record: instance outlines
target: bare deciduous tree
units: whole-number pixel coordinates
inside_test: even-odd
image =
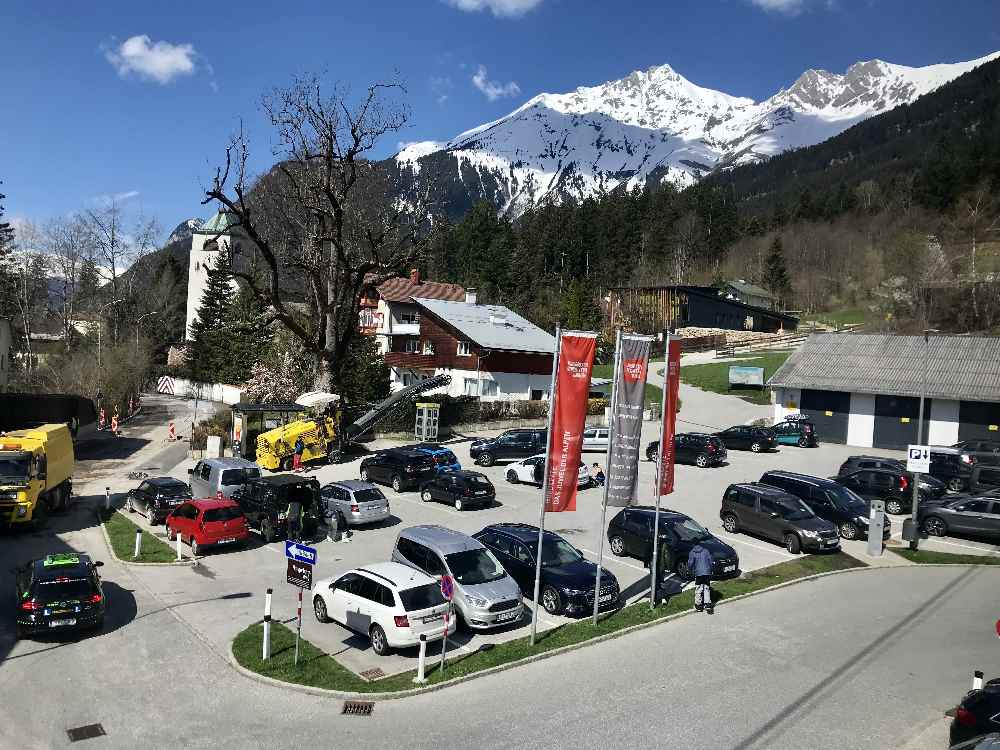
[[[278,165],[251,186],[247,174],[249,145],[242,131],[232,140],[203,203],[217,202],[234,215],[235,221],[257,248],[234,248],[233,271],[271,310],[270,318],[281,322],[315,359],[315,387],[325,390],[335,387],[352,338],[356,334],[360,294],[366,284],[378,284],[414,264],[420,256],[419,238],[427,214],[425,197],[416,199],[416,204],[393,200],[385,172],[367,159],[381,138],[405,128],[408,111],[394,100],[404,91],[400,83],[374,83],[355,103],[342,87],[325,94],[319,78],[306,76],[264,98],[263,107],[276,131]],[[261,261],[255,273],[246,267],[251,253]],[[304,298],[306,311],[293,302]]]
[[[46,223],[41,232],[41,240],[42,248],[58,278],[61,289],[58,295],[58,310],[63,333],[65,347],[69,350],[72,340],[72,335],[80,301],[79,281],[84,264],[95,259],[96,251],[93,234],[85,219],[77,214],[66,218],[55,218]]]

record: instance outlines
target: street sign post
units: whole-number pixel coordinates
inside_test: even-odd
[[[290,541],[285,541],[285,553],[288,560],[286,576],[287,582],[298,587],[297,627],[294,663],[298,664],[300,638],[302,622],[302,589],[312,587],[312,569],[318,558],[315,548]]]
[[[924,474],[929,473],[930,465],[930,447],[921,445],[909,445],[907,453],[907,471],[913,473],[919,473]]]
[[[317,560],[317,552],[315,548],[291,541],[285,541],[285,554],[288,559],[302,562],[311,566],[316,564]]]
[[[444,632],[442,644],[440,667],[440,671],[444,672],[447,646],[448,631],[450,626],[450,606],[444,615]],[[442,596],[451,604],[454,592],[454,581],[450,575],[443,575],[440,580],[440,587]]]
[[[288,560],[287,565],[287,581],[288,583],[301,589],[312,589],[312,566],[292,560]]]
[[[920,498],[919,491],[921,474],[929,474],[930,466],[930,447],[923,445],[908,445],[907,456],[907,471],[911,473],[913,478],[912,485],[912,495],[910,527],[910,549],[914,550],[918,548],[920,534],[918,509]],[[921,397],[920,406],[920,420],[918,426],[918,434],[922,431],[923,415],[923,397]]]
[[[885,519],[885,502],[882,500],[872,500],[870,506],[870,514],[868,530],[867,554],[874,557],[880,557],[882,554],[883,538],[883,531]]]

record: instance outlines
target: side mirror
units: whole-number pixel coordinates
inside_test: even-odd
[[[93,567],[103,567],[104,565],[103,561],[97,561],[93,562]]]
[[[190,475],[194,474],[193,473],[193,468],[189,468],[188,470],[187,468],[187,473]]]

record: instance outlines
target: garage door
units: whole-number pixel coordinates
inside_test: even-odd
[[[845,443],[847,439],[850,408],[850,393],[835,391],[823,391],[804,389],[801,396],[801,413],[805,415],[815,424],[820,442]]]
[[[919,444],[918,430],[919,399],[911,397],[884,396],[876,396],[875,403],[874,448],[904,449],[910,444]],[[924,436],[928,435],[927,418],[930,413],[930,399],[925,399],[925,419]]]
[[[1000,440],[1000,404],[994,403],[962,401],[960,405],[959,416],[959,441],[981,439]]]

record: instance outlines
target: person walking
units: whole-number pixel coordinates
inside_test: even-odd
[[[292,469],[295,473],[301,471],[302,456],[304,451],[304,442],[300,435],[294,444],[293,463]]]
[[[699,543],[695,545],[689,554],[688,561],[688,567],[695,576],[695,610],[699,612],[705,610],[709,614],[714,614],[714,608],[710,583],[713,564],[711,553]]]
[[[302,522],[302,504],[298,499],[294,499],[288,504],[287,519],[287,538],[292,541],[297,542],[301,542]]]

